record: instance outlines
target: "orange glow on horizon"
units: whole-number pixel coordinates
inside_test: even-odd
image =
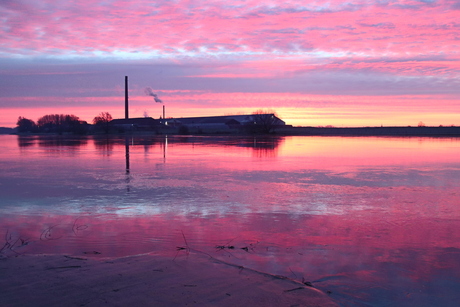
[[[441,109],[436,105],[431,104],[433,97],[425,95],[399,96],[362,96],[318,95],[294,93],[211,93],[196,91],[157,91],[165,104],[155,103],[150,96],[130,95],[130,117],[141,117],[145,115],[155,118],[161,118],[163,104],[166,108],[166,117],[188,117],[215,116],[235,114],[251,114],[258,109],[273,110],[289,125],[298,126],[324,126],[331,125],[337,127],[380,126],[416,126],[420,121],[429,126],[443,126],[460,125],[458,118],[458,109],[460,101],[449,95],[438,95],[436,99],[445,106]],[[44,107],[29,107],[3,108],[0,117],[0,126],[14,127],[19,116],[25,117],[35,121],[40,117],[47,114],[73,114],[90,123],[100,112],[109,112],[113,118],[124,118],[124,102],[123,97],[84,97],[78,98],[42,97],[21,97],[10,99],[12,105],[17,101],[27,101],[38,105],[42,102],[52,102],[54,106]],[[71,105],[77,103],[76,107]]]

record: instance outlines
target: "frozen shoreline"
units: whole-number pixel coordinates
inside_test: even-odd
[[[296,281],[252,270],[223,262],[202,254],[193,252],[173,259],[161,256],[149,254],[119,258],[107,258],[99,259],[88,257],[74,257],[62,255],[23,255],[0,259],[0,283],[2,290],[0,294],[0,305],[5,306],[100,306],[104,304],[111,306],[184,306],[188,305],[209,306],[338,306],[325,293]]]

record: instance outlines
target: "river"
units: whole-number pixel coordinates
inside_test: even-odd
[[[161,136],[77,137],[0,135],[0,232],[3,257],[39,253],[116,257],[146,253],[157,253],[171,257],[184,257],[186,246],[238,265],[307,282],[324,291],[343,306],[459,306],[460,299],[460,138],[396,137],[309,137]]]

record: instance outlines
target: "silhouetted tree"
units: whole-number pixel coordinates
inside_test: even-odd
[[[54,132],[60,134],[64,132],[75,133],[81,134],[86,132],[86,127],[87,123],[80,120],[77,116],[73,115],[55,114],[51,114],[49,115],[45,115],[38,119],[37,124],[38,127],[41,132]]]
[[[93,121],[93,125],[97,126],[97,127],[101,128],[106,132],[104,133],[108,133],[109,129],[109,124],[111,120],[112,122],[112,117],[110,113],[106,112],[101,112],[98,116],[94,117]]]
[[[34,121],[20,116],[19,118],[18,116],[17,126],[18,132],[34,132],[37,130],[37,126]]]
[[[254,132],[257,132],[267,134],[273,132],[274,127],[282,123],[281,122],[278,117],[277,119],[276,113],[272,110],[264,110],[260,109],[252,113],[252,115],[254,120]]]

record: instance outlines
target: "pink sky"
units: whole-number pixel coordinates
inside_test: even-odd
[[[310,126],[354,126],[417,125],[421,120],[427,125],[459,125],[460,97],[460,0],[378,1],[180,1],[106,1],[4,0],[0,4],[0,126],[15,126],[18,115],[37,120],[40,116],[51,113],[72,113],[89,122],[100,112],[107,111],[115,118],[124,116],[124,75],[129,76],[131,117],[141,117],[145,113],[157,119],[162,113],[162,106],[144,93],[144,87],[151,87],[165,103],[167,116],[177,117],[250,113],[261,108],[275,110],[288,124]]]

